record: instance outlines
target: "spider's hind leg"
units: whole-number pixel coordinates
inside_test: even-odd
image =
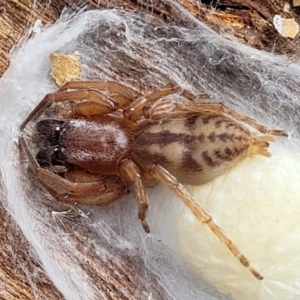
[[[197,203],[191,194],[180,184],[176,178],[165,169],[158,165],[154,165],[151,169],[155,177],[163,183],[167,187],[175,193],[186,205],[200,222],[207,225],[213,232],[227,247],[233,254],[244,266],[250,270],[250,271],[257,279],[262,280],[263,276],[258,273],[250,264],[249,260],[240,252],[238,248],[213,220],[207,211]]]
[[[211,114],[215,115],[224,114],[232,117],[236,120],[247,124],[251,126],[260,132],[264,134],[278,136],[288,136],[284,131],[275,129],[270,129],[263,125],[258,122],[252,118],[246,116],[228,107],[222,103],[210,103],[206,102],[198,103],[191,102],[187,103],[176,103],[168,101],[162,101],[164,102],[159,102],[145,108],[146,117],[150,119],[159,119],[165,116],[175,117],[183,114],[190,113],[196,113]]]

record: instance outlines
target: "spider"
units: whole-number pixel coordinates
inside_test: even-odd
[[[194,95],[171,84],[144,96],[136,97],[132,90],[116,82],[74,81],[66,84],[57,92],[46,95],[30,114],[20,127],[22,133],[28,124],[55,102],[59,118],[40,119],[36,124],[40,145],[37,155],[33,155],[21,133],[19,142],[27,155],[31,169],[46,190],[58,200],[63,202],[99,205],[106,205],[118,199],[127,193],[132,185],[139,205],[139,218],[145,231],[149,232],[146,216],[148,205],[148,197],[146,188],[161,182],[178,195],[181,200],[188,206],[197,219],[208,226],[213,232],[257,279],[263,278],[215,222],[206,210],[200,206],[182,184],[200,185],[212,180],[237,164],[244,158],[251,155],[270,155],[267,149],[274,136],[286,136],[282,130],[270,130],[250,118],[230,109],[222,103],[205,102],[206,95]],[[179,102],[163,99],[176,94],[180,95],[187,101]],[[256,129],[256,133],[250,132],[245,124]]]

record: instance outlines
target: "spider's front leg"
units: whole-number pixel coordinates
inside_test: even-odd
[[[76,101],[72,106],[71,110],[64,111],[64,114],[75,115],[79,115],[85,117],[96,115],[108,114],[126,105],[132,101],[132,96],[133,92],[118,83],[110,82],[78,81],[80,82],[70,82],[65,85],[57,92],[46,95],[42,101],[38,104],[21,125],[20,129],[23,130],[29,122],[37,116],[41,112],[53,103]]]
[[[68,180],[82,187],[88,183],[94,183],[96,182],[103,185],[103,190],[91,191],[88,193],[81,195],[68,193],[61,193],[54,189],[44,184],[44,186],[49,193],[55,198],[59,201],[69,203],[75,203],[89,205],[105,206],[110,204],[115,201],[121,198],[128,193],[127,186],[116,176],[108,176],[110,177],[99,176],[87,173],[84,171],[76,171],[72,172],[69,172],[65,175]]]
[[[111,177],[107,179],[97,178],[93,175],[84,172],[80,174],[77,172],[70,173],[68,178],[66,179],[46,169],[40,167],[37,161],[32,154],[28,146],[23,137],[20,137],[19,141],[21,148],[25,151],[29,161],[30,167],[35,175],[40,181],[45,189],[59,201],[75,203],[74,202],[83,204],[106,205],[118,199],[127,193],[127,188],[121,180],[117,180]],[[65,193],[57,192],[62,189]],[[59,166],[56,170],[60,171]]]
[[[120,165],[119,170],[120,175],[123,180],[129,184],[127,185],[133,185],[136,193],[137,198],[139,205],[139,218],[145,231],[149,234],[150,230],[149,226],[146,221],[146,213],[148,209],[148,197],[146,188],[142,180],[142,177],[140,172],[137,166],[130,160],[123,160]]]
[[[107,82],[97,81],[70,81],[60,88],[60,91],[73,90],[78,90],[82,89],[87,90],[101,91],[108,94],[110,98],[119,104],[119,107],[122,107],[126,105],[136,98],[136,92],[127,86],[125,86],[117,82],[113,82],[111,81]]]
[[[238,248],[213,220],[209,213],[205,209],[199,205],[193,197],[178,181],[173,175],[164,168],[158,165],[154,165],[151,169],[155,177],[163,183],[167,187],[177,195],[186,205],[200,222],[207,225],[213,232],[227,247],[233,254],[241,263],[243,265],[250,270],[250,271],[257,279],[262,280],[263,276],[254,268],[250,264],[249,260],[240,252]]]
[[[71,81],[63,86],[58,93],[69,93],[69,100],[86,100],[72,105],[71,111],[65,110],[60,108],[59,114],[61,110],[66,117],[79,116],[88,117],[96,115],[108,114],[131,103],[136,97],[136,93],[131,89],[120,84],[116,82],[87,81],[86,81]],[[70,98],[77,92],[87,92],[90,94],[85,98]],[[111,102],[114,105],[110,106]],[[100,101],[104,100],[105,102]]]

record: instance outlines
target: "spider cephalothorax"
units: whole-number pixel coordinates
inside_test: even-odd
[[[126,194],[130,185],[134,187],[139,205],[139,217],[145,230],[149,231],[146,216],[148,201],[146,187],[160,181],[176,193],[200,221],[207,224],[216,235],[226,244],[229,249],[257,278],[262,279],[261,275],[253,268],[232,242],[214,222],[210,216],[194,199],[180,183],[199,185],[210,181],[235,165],[246,156],[258,154],[269,156],[267,149],[271,140],[270,135],[286,135],[280,130],[270,130],[253,120],[234,111],[219,103],[200,102],[206,95],[195,96],[170,84],[151,94],[134,99],[134,93],[120,84],[113,82],[86,82],[69,82],[58,92],[47,95],[22,124],[21,130],[40,112],[53,103],[67,101],[72,103],[70,107],[61,109],[62,114],[61,119],[45,119],[36,123],[41,146],[35,159],[21,134],[20,141],[29,158],[33,171],[46,189],[56,198],[61,201],[100,205],[107,205]],[[177,93],[188,100],[181,103],[168,100],[158,101],[165,97]],[[246,123],[265,135],[250,132],[242,123]]]

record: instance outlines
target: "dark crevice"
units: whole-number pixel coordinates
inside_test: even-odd
[[[259,10],[249,6],[231,3],[222,2],[222,3],[218,0],[202,0],[201,3],[210,7],[217,11],[227,12],[231,12],[235,10],[246,11],[254,11],[264,20],[268,22],[270,22],[269,21],[265,15],[260,11]]]
[[[221,11],[238,10],[250,10],[250,8],[249,7],[237,4],[228,3],[220,3],[220,1],[216,0],[202,0],[201,3],[208,6],[212,7],[216,10]]]

